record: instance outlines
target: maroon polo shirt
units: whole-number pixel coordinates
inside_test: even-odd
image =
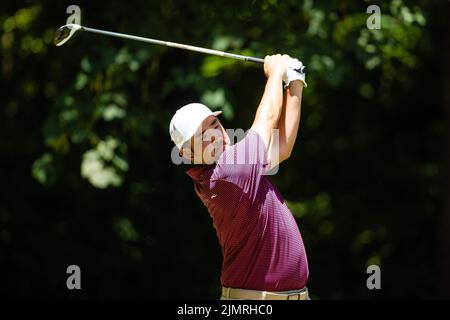
[[[278,190],[264,173],[268,168],[265,146],[260,136],[251,129],[241,141],[227,148],[214,165],[197,165],[186,171],[194,180],[195,191],[209,211],[222,249],[223,257],[221,280],[223,286],[236,288],[271,291],[281,291],[301,289],[306,285],[308,278],[308,263],[302,238],[296,222]]]

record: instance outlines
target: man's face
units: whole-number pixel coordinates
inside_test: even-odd
[[[230,141],[228,135],[218,119],[214,116],[210,115],[204,120],[196,132],[190,140],[190,150],[185,147],[182,152],[184,156],[191,159],[194,164],[212,164],[218,159],[226,147],[230,145]]]

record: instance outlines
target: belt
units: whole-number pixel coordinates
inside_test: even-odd
[[[256,300],[309,300],[308,291],[306,287],[300,290],[284,291],[282,292],[264,291],[244,289],[234,288],[222,287],[222,297],[228,299],[233,299]]]

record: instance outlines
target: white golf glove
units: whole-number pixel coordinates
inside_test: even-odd
[[[295,69],[299,69],[304,65],[298,59],[290,58],[287,69],[285,77],[284,76],[283,81],[285,84],[284,88],[286,88],[289,86],[290,82],[295,80],[299,80],[303,82],[304,87],[308,87],[307,86],[305,79],[305,73],[301,73],[296,71]]]

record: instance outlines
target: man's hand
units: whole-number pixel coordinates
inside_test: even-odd
[[[296,70],[300,70],[303,65],[302,62],[301,62],[297,59],[290,58],[288,61],[287,69],[285,77],[283,77],[283,81],[286,89],[292,81],[300,80],[305,87],[307,86],[306,84],[305,77],[305,73],[301,73]]]
[[[282,79],[286,77],[287,68],[288,66],[288,62],[290,58],[288,55],[284,55],[276,54],[278,55],[267,56],[265,57],[264,68],[264,72],[267,78],[274,77],[279,77]]]

